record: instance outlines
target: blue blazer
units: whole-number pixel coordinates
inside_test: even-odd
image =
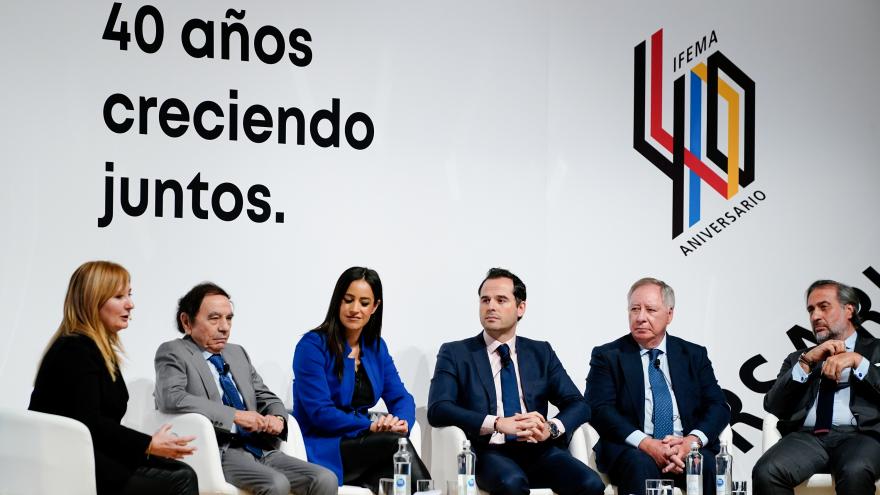
[[[485,447],[492,435],[479,436],[479,432],[486,415],[498,415],[494,381],[482,332],[475,337],[442,345],[439,351],[429,393],[428,418],[431,425],[439,427],[452,425],[462,429],[475,447]],[[590,417],[589,407],[578,389],[569,377],[549,343],[517,336],[516,344],[519,375],[526,408],[530,411],[536,411],[547,417],[548,403],[552,403],[560,410],[556,417],[564,424],[566,433],[556,440],[560,445],[567,445],[573,432]]]
[[[357,436],[368,430],[371,423],[366,408],[355,411],[350,407],[354,390],[355,367],[353,359],[345,358],[341,381],[336,375],[334,369],[334,359],[327,347],[325,337],[318,332],[308,332],[302,337],[295,350],[293,361],[293,415],[301,428],[309,461],[323,466],[335,472],[341,487],[343,480],[342,461],[340,451],[340,440]],[[366,346],[361,343],[361,361],[374,391],[373,406],[382,398],[391,414],[407,421],[411,429],[415,420],[415,404],[412,395],[408,393],[402,382],[384,341],[380,338],[377,346]],[[348,355],[352,350],[346,342],[344,356]]]
[[[645,398],[644,372],[642,367],[639,346],[628,333],[619,339],[593,349],[585,394],[593,413],[591,424],[601,436],[595,448],[599,470],[606,471],[623,451],[634,448],[625,442],[626,437],[634,431],[644,429]],[[709,441],[705,447],[717,453],[719,449],[717,438],[730,421],[730,409],[718,384],[705,348],[676,337],[666,334],[666,349],[671,381],[683,428],[685,434],[696,429],[704,433]]]

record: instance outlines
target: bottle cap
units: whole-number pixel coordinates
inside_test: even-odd
[[[403,437],[400,437],[397,442],[399,446],[405,446],[407,443],[407,439]]]
[[[691,442],[690,446],[692,450],[695,449],[699,449],[699,443],[697,442]]]
[[[469,449],[471,445],[469,440],[464,440],[462,443],[462,448],[465,449]]]

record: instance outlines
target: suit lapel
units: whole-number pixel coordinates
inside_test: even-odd
[[[630,336],[627,340],[624,348],[620,355],[621,365],[629,397],[632,404],[632,408],[636,413],[640,429],[644,428],[645,392],[644,371],[643,371],[639,347]]]
[[[497,414],[497,401],[493,377],[484,339],[481,332],[471,341],[471,358],[474,363],[482,385],[489,399],[490,414]]]
[[[874,345],[874,337],[860,327],[857,330],[857,339],[854,348],[854,352],[858,353],[870,360]]]
[[[682,347],[677,340],[667,334],[666,351],[667,349],[667,362],[670,372],[670,381],[672,385],[672,392],[675,396],[678,407],[679,414],[682,415],[682,411],[690,411],[687,402],[693,397],[695,392],[690,389],[691,381],[688,376],[688,368],[689,360]],[[685,430],[689,429],[688,421],[682,417],[682,425]]]
[[[531,411],[538,410],[535,405],[528,391],[533,390],[540,390],[540,387],[533,387],[530,385],[539,381],[537,366],[533,366],[538,363],[537,358],[534,354],[534,350],[529,344],[529,342],[523,339],[516,338],[517,368],[518,374],[523,395],[523,401],[527,411]]]
[[[228,348],[221,352],[224,359],[229,366],[239,393],[245,405],[248,410],[257,410],[255,393],[250,375],[250,366],[241,351],[235,352]]]
[[[873,336],[861,327],[857,327],[857,337],[853,351],[861,355],[870,362],[872,358],[873,349],[875,344],[875,340]],[[849,382],[851,385],[850,402],[850,409],[853,410],[857,394],[854,390],[862,385],[862,381],[855,378],[854,367],[850,374]]]
[[[372,352],[373,348],[370,346],[369,348],[364,345],[363,340],[361,340],[361,364],[364,368],[370,383],[377,385],[372,386],[374,403],[378,402],[383,383],[379,378],[379,364],[377,361],[378,356]],[[354,390],[354,382],[352,379],[351,393],[350,398],[352,397]],[[374,345],[379,346],[379,341]]]
[[[207,397],[212,400],[222,402],[222,396],[219,391],[213,375],[209,367],[212,366],[204,357],[200,348],[188,335],[182,339],[186,349],[191,353],[190,357],[202,381],[203,386],[206,392]]]

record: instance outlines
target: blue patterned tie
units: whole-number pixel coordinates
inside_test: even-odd
[[[214,366],[218,372],[221,386],[223,390],[222,400],[224,405],[243,411],[247,410],[244,405],[235,384],[228,371],[228,367],[220,354],[213,354],[208,359]],[[237,435],[245,441],[244,448],[258,458],[262,457],[263,453],[261,449],[250,443],[251,433],[239,427]]]
[[[671,396],[664,376],[662,370],[655,366],[662,351],[656,348],[649,351],[648,376],[653,398],[653,438],[660,439],[673,434],[673,408]]]
[[[504,417],[509,417],[521,412],[519,402],[519,394],[515,369],[510,354],[510,349],[507,344],[503,344],[498,347],[497,351],[501,358],[502,367],[500,372],[501,380],[502,403],[504,411]],[[516,441],[516,435],[506,434],[505,441]]]

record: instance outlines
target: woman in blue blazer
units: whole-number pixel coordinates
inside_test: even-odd
[[[392,456],[397,450],[398,439],[407,436],[415,418],[415,405],[412,395],[405,389],[385,343],[381,338],[382,310],[382,283],[375,270],[353,266],[342,273],[336,284],[324,322],[303,336],[296,347],[293,360],[293,414],[301,428],[309,461],[335,471],[340,484],[364,486],[377,493],[380,478],[393,476]],[[411,480],[430,479],[430,474],[408,441],[408,447],[412,460]],[[382,398],[390,413],[372,421],[368,411]]]

